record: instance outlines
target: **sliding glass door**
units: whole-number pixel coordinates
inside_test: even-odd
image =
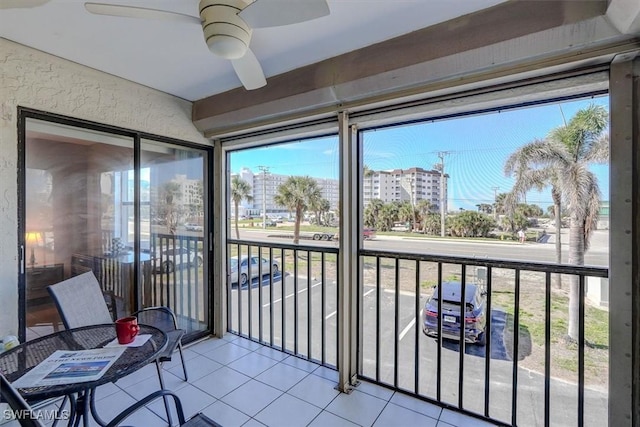
[[[208,245],[205,203],[207,191],[206,168],[206,153],[200,150],[143,140],[141,150],[140,187],[140,206],[141,260],[146,267],[141,290],[142,306],[154,306],[161,305],[171,307],[177,315],[180,327],[189,331],[205,330],[209,321],[208,308],[209,293],[207,285],[207,249]],[[144,264],[150,259],[149,265]]]
[[[24,139],[24,184],[22,193],[24,202],[24,291],[24,338],[31,339],[62,328],[57,311],[48,294],[47,286],[86,272],[92,272],[104,292],[115,304],[112,308],[114,316],[123,317],[142,307],[160,305],[170,306],[176,313],[181,327],[193,333],[209,329],[209,295],[207,287],[207,229],[206,168],[209,151],[138,137],[134,133],[123,135],[104,129],[76,127],[66,119],[64,124],[26,117]],[[138,164],[134,162],[138,141],[140,153]]]

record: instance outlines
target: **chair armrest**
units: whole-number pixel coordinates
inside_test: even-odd
[[[127,408],[119,414],[106,425],[106,427],[114,427],[119,426],[121,422],[138,410],[144,407],[148,404],[157,399],[166,396],[172,397],[176,406],[179,423],[179,425],[185,424],[185,420],[183,408],[178,396],[171,391],[162,389],[164,390],[159,390],[143,398]]]
[[[175,314],[169,307],[163,306],[154,306],[152,307],[147,307],[139,310],[131,314],[131,316],[139,317],[138,316],[138,315],[144,312],[149,311],[160,311],[170,315],[173,321],[174,328],[177,329],[178,327],[177,322],[177,318]]]

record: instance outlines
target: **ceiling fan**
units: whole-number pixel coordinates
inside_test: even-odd
[[[260,64],[255,55],[249,48],[253,29],[280,26],[303,22],[321,17],[329,14],[329,8],[326,0],[199,0],[199,16],[195,16],[163,10],[105,3],[85,2],[85,8],[91,13],[101,15],[161,20],[201,25],[203,30],[205,41],[211,52],[223,58],[230,60],[237,75],[244,87],[249,91],[266,85],[266,80]],[[1,0],[0,9],[37,7],[46,3],[50,0]]]

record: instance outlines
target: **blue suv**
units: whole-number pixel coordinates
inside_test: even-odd
[[[439,286],[435,287],[433,294],[426,302],[423,312],[423,331],[427,336],[438,337],[438,301],[442,295],[441,305],[442,309],[441,323],[443,338],[460,339],[460,314],[462,291],[461,282],[444,282]],[[469,283],[465,285],[464,333],[465,342],[486,345],[486,293],[481,285]]]

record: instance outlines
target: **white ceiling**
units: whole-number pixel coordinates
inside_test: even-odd
[[[240,83],[229,62],[210,53],[205,43],[200,26],[170,22],[94,15],[87,12],[81,0],[51,0],[43,6],[25,9],[0,9],[0,36],[60,57],[193,101],[238,87]],[[289,26],[254,30],[250,47],[261,63],[267,78],[306,65],[379,42],[403,34],[501,3],[506,0],[328,0],[331,15],[315,20]],[[160,9],[198,16],[198,0],[99,0],[104,3],[123,4]]]

